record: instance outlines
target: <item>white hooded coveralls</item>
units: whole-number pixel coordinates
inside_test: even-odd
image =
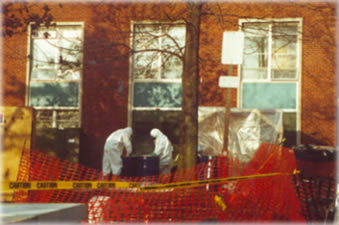
[[[163,174],[167,174],[169,173],[171,168],[170,167],[172,159],[172,158],[173,147],[167,136],[162,133],[159,129],[155,128],[151,130],[150,135],[155,138],[156,138],[155,142],[155,146],[154,153],[155,154],[159,156],[160,166],[160,172]]]
[[[103,176],[105,176],[111,173],[114,175],[120,175],[122,166],[122,161],[121,156],[123,153],[125,147],[127,155],[128,156],[132,151],[132,146],[130,138],[131,138],[132,134],[132,129],[129,127],[121,129],[120,129],[112,133],[106,140],[104,148],[103,163],[102,168]]]

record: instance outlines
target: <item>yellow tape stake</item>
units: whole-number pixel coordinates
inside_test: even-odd
[[[75,189],[96,189],[117,188],[121,188],[125,189],[132,188],[138,188],[140,185],[140,183],[133,182],[99,181],[6,181],[2,183],[2,191],[15,190],[52,190]]]
[[[227,207],[223,199],[220,195],[216,194],[214,197],[215,202],[218,207],[223,211],[225,211]]]

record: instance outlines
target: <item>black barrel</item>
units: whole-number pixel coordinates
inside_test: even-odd
[[[307,222],[327,222],[332,224],[334,220],[335,210],[333,206],[336,196],[336,170],[337,152],[335,147],[329,147],[310,145],[299,145],[293,147],[296,158],[296,164],[297,168],[300,172],[299,176],[294,176],[294,180],[298,196],[301,202],[302,212]]]
[[[297,160],[305,160],[309,161],[318,162],[322,161],[323,162],[336,160],[336,150],[334,147],[330,147],[321,149],[320,147],[309,145],[296,145],[298,146],[293,146],[293,149]]]
[[[121,176],[130,177],[137,177],[150,176],[159,175],[159,157],[157,156],[132,156],[128,157],[122,157],[122,164],[123,162]]]

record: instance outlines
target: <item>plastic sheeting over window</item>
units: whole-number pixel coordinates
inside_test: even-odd
[[[236,158],[243,162],[248,162],[252,157],[262,142],[278,144],[282,141],[283,128],[282,113],[281,111],[274,111],[260,110],[255,109],[250,111],[231,110],[231,116],[229,126],[229,136],[228,153],[234,158]],[[199,107],[199,130],[198,134],[199,154],[203,156],[216,156],[222,154],[224,129],[225,107]]]

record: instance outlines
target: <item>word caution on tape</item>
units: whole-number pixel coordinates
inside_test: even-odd
[[[13,190],[51,190],[72,189],[95,189],[118,188],[136,188],[140,186],[140,183],[131,182],[101,181],[7,181],[2,183],[2,191]]]

